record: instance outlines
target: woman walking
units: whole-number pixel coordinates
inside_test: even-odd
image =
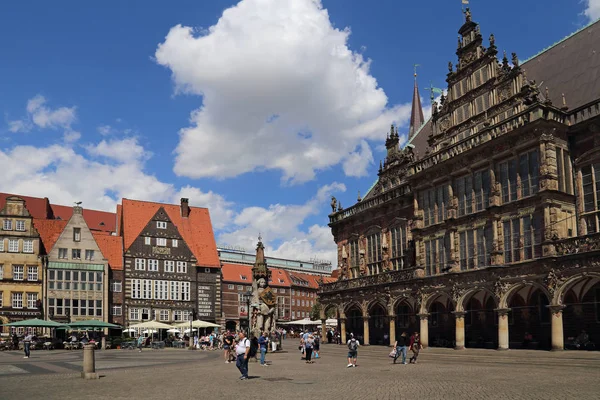
[[[306,363],[314,363],[314,361],[312,361],[312,354],[315,342],[312,334],[310,335],[309,335],[305,342],[305,355]]]
[[[414,355],[410,358],[409,362],[412,363],[417,363],[417,359],[420,351],[422,348],[420,340],[420,337],[418,332],[414,332],[410,339],[410,348]]]

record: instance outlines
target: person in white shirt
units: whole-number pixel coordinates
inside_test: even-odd
[[[246,338],[245,332],[240,331],[239,336],[239,342],[236,347],[236,366],[242,375],[241,375],[240,379],[243,380],[248,379],[248,361],[250,349],[250,340]]]
[[[24,350],[25,354],[24,358],[28,359],[30,356],[30,348],[33,337],[31,333],[27,333],[24,339]]]

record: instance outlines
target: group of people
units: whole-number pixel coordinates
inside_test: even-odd
[[[394,344],[394,349],[390,355],[393,359],[393,362],[395,365],[397,360],[401,355],[402,359],[402,364],[407,364],[406,360],[407,356],[407,350],[410,349],[413,354],[410,358],[409,363],[417,363],[419,353],[422,348],[419,333],[415,331],[409,338],[407,332],[403,332],[398,339]]]
[[[244,331],[233,332],[228,330],[223,335],[223,352],[225,363],[230,363],[235,362],[236,366],[241,373],[240,380],[248,379],[248,363],[250,358],[257,358],[260,353],[260,366],[265,367],[270,366],[266,361],[266,355],[270,346],[272,351],[276,351],[280,333],[277,330],[270,333],[265,331],[258,337],[253,337],[249,339]]]
[[[306,363],[311,364],[315,362],[312,358],[314,353],[315,358],[319,358],[320,344],[320,336],[317,332],[311,333],[308,330],[300,333],[300,340],[299,349],[303,355],[302,360],[305,360]]]

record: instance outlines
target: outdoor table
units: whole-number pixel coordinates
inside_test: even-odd
[[[164,349],[165,346],[165,342],[163,341],[156,341],[151,343],[151,348],[154,349]]]
[[[173,347],[180,348],[185,348],[185,342],[183,341],[174,341],[173,343]]]

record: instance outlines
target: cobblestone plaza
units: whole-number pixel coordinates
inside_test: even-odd
[[[224,364],[221,351],[209,352],[178,350],[143,351],[113,350],[96,353],[96,367],[102,378],[93,382],[80,379],[82,352],[54,351],[34,351],[30,360],[23,360],[21,352],[0,352],[0,398],[44,398],[48,399],[71,398],[154,399],[207,397],[225,399],[237,398],[244,399],[304,397],[308,398],[373,399],[597,399],[600,388],[600,353],[579,351],[547,352],[521,350],[500,351],[477,349],[454,350],[430,348],[422,351],[417,365],[393,365],[387,355],[389,348],[377,346],[359,348],[358,368],[346,369],[346,346],[322,345],[321,357],[313,364],[305,364],[296,350],[296,343],[289,340],[283,345],[291,352],[266,355],[271,367],[262,368],[256,363],[250,362],[250,380],[240,381],[238,372],[233,364]]]

